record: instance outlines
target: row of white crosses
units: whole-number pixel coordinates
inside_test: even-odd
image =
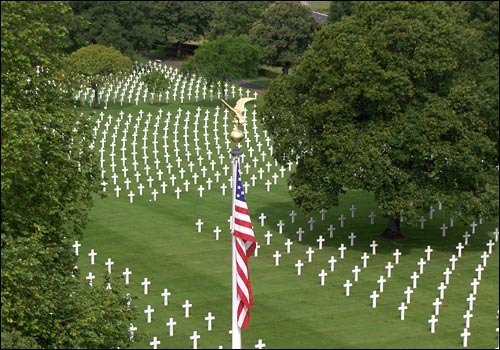
[[[241,86],[237,89],[233,83],[230,87],[227,82],[223,84],[219,81],[217,84],[208,86],[206,79],[198,77],[194,74],[190,76],[184,75],[172,66],[160,65],[155,62],[148,65],[140,70],[134,70],[128,77],[114,76],[108,77],[102,85],[99,92],[98,97],[104,104],[106,110],[112,98],[114,104],[118,101],[122,107],[127,100],[130,105],[133,101],[137,106],[140,102],[152,104],[157,103],[181,102],[199,102],[201,94],[201,100],[208,100],[213,101],[216,95],[219,100],[222,96],[226,99],[230,97],[234,98],[243,96],[250,97],[251,91],[246,88],[245,95]],[[169,82],[167,90],[148,90],[148,86],[144,84],[143,78],[152,72],[159,72]],[[84,104],[92,105],[94,98],[93,90],[87,84],[75,95],[75,100],[79,100]]]
[[[194,306],[187,298],[182,306],[185,318],[190,318],[190,309]],[[147,308],[143,311],[146,316],[146,323],[150,324],[152,321],[152,314],[156,311],[151,305],[147,305]],[[168,327],[170,337],[174,337],[174,328],[178,323],[170,316],[168,323],[164,324]],[[204,318],[207,323],[207,330],[212,332],[212,327],[215,317],[212,312],[208,312],[207,316]],[[163,306],[169,306],[169,298],[172,294],[166,287],[161,294],[163,301]],[[144,295],[148,295],[151,282],[148,278],[145,278],[141,283]],[[127,267],[123,273],[125,286],[130,284],[130,275],[132,275],[132,271]],[[129,339],[133,342],[134,335],[138,328],[132,322],[128,328],[129,334]],[[109,257],[105,263],[108,275],[112,273],[112,267],[115,263]],[[201,338],[195,330],[190,338],[193,342],[193,349],[197,349],[197,340]],[[97,254],[94,249],[91,249],[88,255],[90,259],[90,265],[95,265],[95,258]],[[75,241],[73,245],[76,256],[79,256],[79,249],[81,246],[81,242]],[[91,287],[93,286],[93,281],[95,277],[91,271],[86,278],[86,279]],[[149,344],[155,349],[161,343],[156,336]],[[127,307],[130,308],[132,299],[129,293],[127,293]],[[256,344],[256,348],[261,348],[265,347],[260,338],[258,344]],[[106,289],[112,289],[110,283],[108,283]]]
[[[116,118],[116,125],[110,130],[114,130],[110,145],[109,162],[112,173],[111,177],[116,197],[120,197],[120,192],[123,190],[117,182],[122,177],[127,190],[130,191],[128,195],[131,203],[136,194],[132,189],[136,186],[141,196],[145,187],[139,179],[143,174],[139,172],[136,147],[137,143],[137,134],[142,120],[146,119],[145,124],[142,148],[144,152],[142,168],[146,171],[147,181],[155,202],[158,194],[156,181],[161,182],[162,193],[165,193],[167,187],[175,187],[176,180],[185,181],[174,191],[178,200],[182,191],[180,187],[184,186],[184,191],[188,191],[191,184],[198,185],[199,174],[192,169],[196,166],[202,174],[207,184],[206,189],[201,183],[197,189],[202,198],[203,192],[216,187],[211,184],[221,183],[222,195],[226,195],[226,189],[230,187],[232,183],[227,176],[229,168],[226,164],[223,168],[224,178],[215,166],[224,164],[229,153],[225,155],[219,142],[221,138],[217,133],[217,119],[219,115],[219,106],[214,114],[214,139],[216,144],[217,154],[212,157],[212,152],[209,148],[209,135],[207,131],[210,111],[206,110],[204,119],[205,154],[201,156],[197,135],[197,127],[201,112],[201,108],[197,107],[194,124],[196,158],[189,150],[188,135],[190,111],[186,111],[184,132],[185,142],[184,157],[180,158],[177,135],[182,109],[179,108],[175,117],[174,130],[174,138],[176,161],[171,160],[174,152],[168,150],[169,145],[167,141],[169,137],[168,133],[171,116],[170,112],[166,112],[163,140],[163,150],[164,162],[158,155],[157,140],[158,130],[162,116],[161,108],[155,118],[153,137],[153,147],[154,161],[152,165],[148,162],[149,157],[147,153],[148,148],[148,130],[152,116],[149,112],[145,119],[142,110],[135,119],[133,138],[131,157],[134,173],[129,175],[133,171],[127,167],[127,161],[131,156],[127,154],[128,130],[134,117],[129,114],[126,120],[124,116],[124,112],[120,112],[119,118]],[[113,119],[111,115],[104,119],[104,113],[101,113],[94,129],[95,137],[102,126],[99,154],[101,155],[100,160],[103,191],[107,190],[108,183],[104,178],[107,171],[104,167],[106,161],[105,157],[107,136]],[[242,155],[242,168],[248,174],[251,169],[257,169],[258,164],[264,164],[267,155],[263,150],[260,158],[256,157],[245,163],[245,159]],[[115,164],[116,158],[116,141],[122,120],[125,120],[123,129],[121,153],[121,171],[116,169],[120,164]],[[290,171],[293,163],[289,161],[288,168],[281,166],[278,172],[274,172],[272,182],[267,180],[266,187],[268,191],[271,184],[277,184],[277,180],[284,177],[286,171]],[[259,138],[255,109],[252,113],[254,143],[260,152],[264,144],[255,141]],[[270,174],[273,163],[267,161],[264,166],[258,168],[259,180],[263,179],[264,167]],[[269,156],[273,155],[270,143],[270,139],[264,129],[266,144],[269,150]],[[227,134],[228,119],[227,110],[224,110],[224,130]],[[250,177],[251,186],[255,186],[257,178],[255,173]],[[192,176],[191,181],[184,179],[187,167]],[[248,147],[252,141],[249,136],[246,140]],[[247,191],[250,185],[247,180],[244,185]],[[177,177],[172,169],[176,163]],[[250,146],[249,151],[251,157],[254,151]],[[226,152],[229,152],[229,145],[226,141]],[[229,181],[229,187],[224,182],[225,177]],[[168,179],[161,178],[164,174]],[[274,161],[274,168],[278,163]],[[162,167],[162,162],[167,164]],[[197,164],[192,161],[198,160]],[[135,179],[134,183],[130,178]]]

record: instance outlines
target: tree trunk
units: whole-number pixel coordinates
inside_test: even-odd
[[[387,224],[386,228],[383,233],[381,237],[392,240],[399,239],[405,238],[404,237],[401,232],[400,218],[399,216],[394,218],[389,218]]]
[[[96,83],[92,83],[92,87],[94,91],[94,102],[93,104],[94,108],[98,108],[99,106],[98,88],[98,85]]]
[[[178,40],[177,45],[176,58],[180,58],[181,54],[181,42],[179,41]]]
[[[290,66],[291,65],[287,63],[282,67],[283,73],[284,75],[288,75],[289,70]]]

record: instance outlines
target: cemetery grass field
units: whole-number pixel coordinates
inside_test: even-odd
[[[443,271],[451,266],[450,257],[457,254],[456,244],[464,241],[463,233],[472,229],[466,224],[458,222],[441,237],[441,224],[450,225],[450,219],[436,209],[432,221],[427,213],[421,213],[427,219],[424,230],[402,223],[403,240],[388,241],[379,237],[386,225],[371,193],[350,191],[342,197],[338,207],[329,209],[323,221],[318,212],[305,216],[294,206],[287,192],[288,169],[267,192],[265,182],[280,170],[268,154],[265,162],[260,162],[260,152],[255,152],[259,160],[257,167],[250,167],[248,175],[242,167],[242,181],[246,181],[269,161],[273,164],[267,172],[250,187],[246,196],[259,249],[257,257],[251,257],[249,263],[254,305],[250,310],[250,325],[243,335],[243,348],[253,348],[260,338],[269,348],[461,348],[465,321],[463,317],[469,304],[466,300],[472,290],[471,282],[477,275],[476,268],[499,222],[486,222],[478,226],[457,262],[444,294],[435,333],[431,334],[429,320],[434,313],[433,301],[439,296],[438,286],[444,280]],[[107,198],[96,197],[81,245],[78,264],[82,281],[90,271],[95,275],[94,287],[101,287],[108,269],[104,264],[109,257],[113,260],[112,275],[124,286],[123,271],[128,267],[132,272],[129,285],[123,289],[133,296],[132,306],[138,309],[137,329],[132,348],[151,348],[150,343],[156,336],[161,343],[157,348],[192,348],[190,337],[196,330],[200,336],[198,348],[231,348],[231,245],[228,219],[231,214],[231,189],[222,196],[220,185],[229,183],[218,158],[212,131],[214,107],[223,105],[215,97],[212,103],[208,100],[168,103],[110,104],[106,110],[97,109],[94,119],[102,110],[105,121],[111,114],[110,132],[120,111],[136,117],[141,109],[145,113],[137,137],[137,151],[144,193],[140,197],[134,185],[130,185],[136,195],[130,204],[121,170],[121,132],[116,141],[117,184],[123,189],[117,199],[110,177],[110,136],[105,144]],[[494,244],[487,261],[474,303],[468,348],[497,348],[499,284],[498,244]],[[179,147],[184,154],[184,112],[191,110],[189,147],[194,165],[193,171],[201,175],[197,185],[193,185],[186,159],[181,160],[185,178],[191,181],[189,192],[185,192],[173,155],[173,172],[177,177],[175,186],[171,186],[162,154],[163,121],[168,110],[172,113],[172,125],[178,107],[183,109],[179,124]],[[199,131],[201,154],[205,155],[203,124],[204,110],[209,109],[210,148],[217,163],[215,167],[221,174],[219,183],[213,183],[210,191],[206,190],[201,199],[197,188],[200,183],[207,187],[196,158],[192,132],[194,115],[197,107],[201,107]],[[163,180],[167,183],[166,193],[162,195],[153,162],[153,123],[160,107],[163,111],[158,137]],[[155,188],[159,193],[155,202],[147,184],[142,155],[144,119],[148,112],[152,113],[147,151]],[[412,284],[411,274],[419,271],[418,260],[426,257],[425,249],[429,245],[433,249],[414,290],[403,321],[398,306],[407,299],[403,291]],[[231,166],[225,143],[224,128],[219,126],[224,165]],[[187,299],[192,305],[189,318],[185,318],[182,306]],[[166,323],[171,317],[177,323],[171,338]],[[148,325],[144,311],[149,304],[155,310]],[[206,317],[210,311],[214,317],[212,331],[208,331]],[[357,265],[361,269],[358,282],[354,282],[352,269]],[[96,251],[95,265],[90,265],[88,254],[92,248]],[[151,282],[147,296],[141,284],[145,277]],[[167,288],[171,294],[165,307],[161,293]],[[331,273],[328,261],[332,255],[336,258],[335,271]],[[388,278],[385,267],[388,261],[393,263],[392,277]],[[343,286],[348,278],[353,284],[348,297]],[[370,297],[374,290],[380,294],[374,309]],[[318,275],[323,268],[328,274],[322,287]],[[299,259],[304,263],[301,276],[297,276],[296,264]],[[382,274],[385,278],[384,291],[380,293],[378,279]],[[309,246],[315,251],[310,263],[305,252]],[[127,167],[133,168],[129,146],[127,146]],[[399,264],[394,264],[394,249],[401,251]],[[260,139],[266,152],[263,130],[258,121]],[[345,258],[341,260],[338,246],[346,245]],[[298,242],[296,231],[301,227],[304,231],[302,242]],[[294,242],[288,255],[284,244],[287,239]],[[361,257],[365,251],[370,256],[364,269]],[[275,266],[275,251],[281,252],[280,266]],[[324,236],[323,249],[318,250],[318,235]],[[293,208],[298,214],[293,225],[289,214]],[[372,209],[377,216],[372,226],[368,217]],[[352,231],[357,236],[351,248],[348,236]],[[316,221],[312,232],[309,228],[308,219],[312,216]],[[269,246],[264,236],[268,230],[273,235]],[[331,239],[327,230],[331,223],[336,228]],[[267,216],[263,227],[258,217],[262,212]],[[374,256],[370,245],[373,239],[378,245]],[[220,239],[216,241],[214,228],[221,228]],[[177,187],[183,189],[178,200],[173,190]],[[343,229],[338,219],[342,213],[346,218]],[[357,209],[353,219],[349,209],[353,204]],[[277,225],[281,219],[284,224],[282,235]],[[199,234],[196,224],[199,218],[203,223]],[[248,146],[242,142],[243,153],[248,154]],[[81,107],[84,113],[93,112],[91,108]],[[170,135],[168,152],[173,153]],[[256,141],[251,135],[252,147],[256,149]],[[217,121],[222,124],[223,108]],[[228,100],[234,104],[238,96]],[[128,145],[132,142],[129,131]]]

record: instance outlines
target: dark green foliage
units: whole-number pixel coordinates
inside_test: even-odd
[[[274,137],[276,157],[282,162],[300,156],[298,168],[291,178],[293,200],[306,211],[336,205],[339,195],[345,188],[371,190],[385,215],[396,218],[402,211],[405,218],[414,218],[418,210],[441,201],[464,220],[471,220],[481,214],[485,219],[498,216],[498,154],[497,141],[491,132],[491,115],[498,115],[498,106],[483,103],[491,98],[477,69],[482,66],[481,49],[484,38],[481,32],[467,24],[467,15],[459,6],[440,3],[419,3],[385,2],[381,3],[356,3],[352,15],[322,29],[292,75],[275,80],[265,95],[260,107],[265,125]],[[489,74],[498,78],[498,65],[484,70]]]
[[[328,19],[330,23],[333,23],[338,21],[344,16],[348,16],[352,14],[353,10],[353,2],[351,1],[331,1],[330,4],[329,14],[329,18]]]
[[[69,52],[74,51],[81,47],[93,44],[100,44],[106,46],[111,46],[131,57],[136,50],[148,50],[152,48],[154,43],[160,39],[161,31],[154,22],[155,14],[156,16],[154,2],[147,1],[71,1],[69,3],[73,10],[77,18],[70,26],[70,36],[72,43]]]
[[[98,161],[90,145],[93,139],[91,122],[74,111],[72,97],[74,92],[72,80],[61,73],[61,52],[67,47],[66,22],[72,11],[64,2],[2,2],[2,46],[1,113],[2,117],[1,200],[2,215],[1,228],[2,260],[1,272],[2,282],[1,305],[2,347],[81,348],[106,348],[127,345],[127,326],[132,313],[127,311],[118,287],[111,292],[96,286],[94,290],[70,276],[75,260],[70,241],[80,237],[85,227],[92,202],[90,193],[98,191]]]
[[[260,46],[263,50],[263,62],[269,65],[282,67],[284,74],[287,74],[290,67],[298,61],[303,52],[307,49],[311,42],[314,32],[317,27],[310,8],[297,3],[285,2],[276,2],[265,10],[257,21],[253,25],[250,32],[251,41]]]
[[[207,36],[211,39],[215,39],[219,36],[227,34],[234,36],[242,35],[243,34],[248,35],[252,25],[261,15],[264,10],[269,6],[270,2],[262,1],[218,1],[215,6],[212,20],[209,25],[210,30]]]
[[[255,77],[258,71],[260,55],[258,47],[252,45],[247,35],[242,35],[235,37],[228,35],[224,35],[212,41],[209,41],[202,45],[195,51],[195,55],[186,60],[182,67],[182,71],[200,74],[209,81],[214,82],[219,80],[224,81],[230,79],[236,79],[248,77]]]

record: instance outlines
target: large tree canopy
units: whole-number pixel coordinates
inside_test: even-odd
[[[491,98],[483,87],[479,66],[483,65],[481,47],[485,39],[481,32],[471,27],[462,6],[435,2],[425,3],[394,2],[370,3],[354,3],[354,14],[322,29],[315,37],[311,49],[306,52],[291,76],[282,76],[271,84],[259,107],[266,127],[274,138],[276,158],[281,162],[298,159],[298,165],[290,180],[293,187],[291,194],[295,202],[305,211],[334,206],[345,189],[361,189],[373,192],[383,213],[391,218],[398,218],[401,213],[408,219],[415,218],[419,210],[440,201],[456,215],[464,219],[497,217],[498,213],[498,151],[494,135],[490,133],[493,114],[498,116],[498,105],[482,103]],[[498,86],[498,64],[496,74]]]
[[[208,41],[202,45],[196,50],[194,55],[184,62],[182,66],[182,71],[199,74],[212,83],[219,80],[224,81],[230,79],[236,79],[256,76],[258,71],[260,56],[260,49],[251,43],[247,35],[242,35],[235,37],[228,35],[223,35],[212,41]]]
[[[99,105],[98,90],[104,79],[109,76],[129,72],[132,70],[133,66],[131,59],[112,47],[108,47],[101,45],[91,45],[79,49],[65,58],[66,68],[66,72],[71,75],[77,74],[87,78],[95,92],[94,103],[97,107]]]
[[[73,91],[70,80],[60,74],[62,51],[66,48],[67,31],[65,25],[72,11],[65,2],[12,2],[1,2],[2,65],[1,70],[1,132],[2,136],[1,179],[1,245],[2,253],[1,276],[1,330],[2,348],[38,347],[43,348],[106,348],[128,346],[127,329],[133,313],[127,309],[118,283],[114,283],[112,293],[101,286],[90,287],[71,275],[76,259],[71,246],[72,240],[81,238],[92,202],[91,193],[98,190],[98,163],[91,145],[93,137],[91,120],[73,111]]]
[[[308,47],[311,42],[314,32],[317,26],[310,8],[297,3],[287,2],[276,2],[265,10],[257,21],[253,25],[250,31],[250,36],[253,42],[261,47],[264,55],[262,59],[265,64],[282,67],[284,74],[288,74],[289,68],[298,61],[299,58]]]
[[[209,24],[209,30],[208,37],[215,40],[218,36],[227,34],[235,36],[242,35],[248,35],[253,23],[258,19],[269,4],[267,1],[217,1],[214,7],[213,17]]]

